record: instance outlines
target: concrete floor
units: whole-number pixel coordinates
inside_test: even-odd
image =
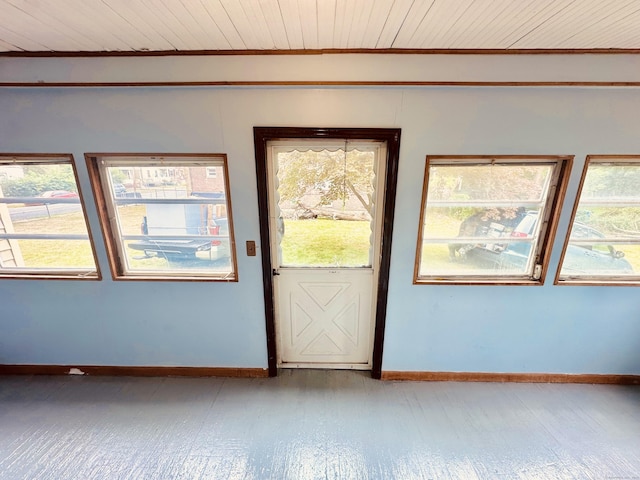
[[[0,479],[404,479],[640,479],[640,387],[593,385],[384,382],[373,380],[363,371],[284,371],[274,379],[171,378],[0,376]]]

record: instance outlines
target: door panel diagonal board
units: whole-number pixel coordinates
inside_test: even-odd
[[[303,358],[309,356],[317,357],[318,356],[332,357],[339,356],[345,356],[350,354],[330,336],[325,332],[323,331],[318,333],[306,346],[299,351],[299,355]]]
[[[304,270],[283,270],[279,279],[282,292],[288,300],[283,305],[282,314],[283,320],[281,332],[282,350],[281,361],[285,363],[289,362],[354,363],[365,363],[368,359],[370,336],[368,330],[361,325],[364,319],[370,318],[371,306],[371,272],[366,270],[342,272],[332,271],[311,273]]]
[[[336,297],[342,294],[351,284],[346,282],[342,283],[329,283],[307,282],[301,282],[297,285],[308,294],[308,296],[312,299],[323,309],[327,308]]]
[[[353,345],[357,345],[359,328],[358,321],[361,305],[361,293],[350,294],[344,299],[337,297],[336,303],[325,310],[309,299],[305,294],[299,290],[291,293],[290,297],[291,333],[290,341],[292,346],[301,341],[303,336],[307,338],[311,331],[321,330],[330,333],[333,339],[342,336],[347,337]]]
[[[351,301],[346,304],[342,309],[332,320],[333,324],[347,337],[353,341],[354,345],[358,343],[357,342],[359,331],[359,323],[358,321],[361,301],[360,299],[360,295],[356,295]]]

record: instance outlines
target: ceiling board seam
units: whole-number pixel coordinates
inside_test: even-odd
[[[136,28],[127,18],[122,15],[109,4],[106,0],[102,0],[103,5],[110,10],[117,16],[123,20],[127,24],[134,28]],[[137,29],[138,33],[145,37],[151,44],[152,40],[149,36],[139,29]],[[172,45],[162,34],[158,32],[158,35],[164,39],[169,45]],[[152,28],[149,24],[145,22],[150,28]]]
[[[391,7],[389,10],[383,23],[382,27],[379,32],[379,34],[376,40],[375,44],[376,48],[379,44],[383,33],[384,32],[388,22],[390,18],[390,13],[393,9],[394,5],[395,7],[396,0],[393,0],[393,4],[392,2]]]
[[[337,15],[337,2],[334,2],[334,18],[332,32],[332,48],[335,44],[334,42],[336,33]]]
[[[261,44],[261,47],[270,50],[277,48],[277,43],[267,22],[266,17],[262,8],[261,2],[241,2],[240,5],[246,17],[248,23],[250,27],[253,25],[257,42]],[[269,44],[265,45],[266,40]]]
[[[9,32],[18,37],[24,38],[26,40],[33,42],[33,44],[40,45],[42,48],[47,49],[47,47],[38,42],[34,40],[32,40],[17,32],[5,26],[1,25],[0,26],[0,30],[4,29],[4,30]],[[20,48],[20,52],[16,52],[19,53],[27,53],[30,51]],[[50,53],[53,51],[49,50],[44,50],[45,54],[46,52]],[[7,40],[2,40],[8,43],[10,42]],[[1,55],[6,52],[2,52],[0,55]],[[5,53],[9,53],[11,52],[7,52]],[[18,48],[17,45],[16,48]]]
[[[364,26],[362,30],[362,35],[359,42],[361,48],[365,42],[365,40],[367,37],[367,28],[372,22],[372,17],[374,8],[369,8],[368,16],[367,17],[367,21]]]
[[[346,43],[347,47],[349,47],[351,40],[353,32],[353,27],[356,22],[356,17],[357,13],[355,7],[351,8],[352,13],[349,25],[349,27],[347,30]]]
[[[1,43],[8,46],[9,48],[13,48],[19,51],[24,51],[24,50],[16,45],[5,40],[0,40],[0,44]]]
[[[583,9],[577,12],[572,9],[568,9],[561,11],[556,19],[556,22],[563,22],[568,17],[572,19],[576,19],[584,22],[585,12],[587,12],[587,18],[591,12],[597,12],[603,9],[599,5],[594,7],[593,2]],[[556,29],[551,28],[551,32],[549,32],[547,38],[545,39],[549,45],[561,45],[566,43],[566,38]],[[604,8],[608,8],[612,2],[611,0],[599,0],[608,2]],[[620,1],[618,0],[613,0],[613,3]]]
[[[199,0],[201,6],[206,13],[208,17],[211,21],[213,25],[215,25],[219,32],[231,49],[233,45],[231,41],[227,36],[224,30],[218,23],[207,7],[207,5],[203,0]]]
[[[166,0],[163,0],[163,4],[168,12],[173,18],[182,28],[188,35],[191,39],[200,46],[202,45],[201,41],[197,37],[197,36],[192,33],[191,30],[172,9],[168,7]],[[186,9],[182,3],[175,3],[174,5],[181,5],[188,14],[188,9]]]
[[[157,15],[154,10],[150,9],[146,3],[139,4],[144,6],[148,11],[152,15],[157,19],[160,24],[161,24],[177,38],[179,38],[176,32],[174,32],[172,28],[171,30],[170,26],[165,23],[162,18]],[[173,47],[177,51],[179,50],[176,44],[168,38],[161,34],[155,26],[149,24],[150,27],[163,38],[167,41],[167,43]]]
[[[320,45],[320,24],[319,15],[318,0],[316,0],[315,3],[315,10],[316,36],[316,45]]]
[[[28,17],[32,19],[36,22],[45,27],[51,29],[58,34],[72,41],[77,44],[82,43],[77,41],[71,37],[62,30],[55,26],[47,23],[39,18],[28,12],[8,0],[5,4],[21,12]],[[96,42],[89,39],[80,34],[81,36],[85,38],[91,43],[98,45]],[[45,48],[49,48],[40,42],[35,41],[31,40],[35,43],[41,45]],[[61,23],[60,21],[55,18],[56,17],[50,16],[55,22]],[[8,27],[7,30],[12,31]],[[23,35],[17,34],[20,36],[24,37]],[[79,33],[75,31],[75,29],[74,32]]]
[[[301,33],[301,39],[303,47],[304,49],[306,45],[304,33],[302,31],[302,21],[299,4],[298,3],[296,10],[298,18],[299,25],[301,26],[301,30],[300,35]]]
[[[457,16],[457,17],[454,21],[449,27],[447,31],[443,32],[442,37],[444,38],[451,32],[461,19],[468,12],[471,7],[475,2],[475,0],[471,2],[470,2],[461,14]]]
[[[72,31],[79,36],[85,39],[89,44],[93,44],[99,46],[99,43],[93,40],[82,32],[73,27],[72,25],[66,24],[61,20],[55,16],[50,13],[46,14],[55,21],[60,23],[60,24],[64,25],[64,29],[67,29]],[[125,40],[120,38],[115,35],[112,35],[118,39],[124,44],[128,43]],[[63,32],[61,32],[65,37],[70,38],[70,36]],[[52,28],[56,29],[56,26],[50,25]],[[36,17],[31,17],[37,20]],[[40,22],[47,25],[42,21]],[[80,42],[75,41],[79,44]]]
[[[233,28],[236,32],[237,33],[240,40],[247,50],[247,46],[245,41],[237,27],[236,24],[231,17],[228,11],[223,2],[220,2],[220,5],[229,19]]]
[[[390,48],[393,48],[402,29],[409,15],[415,4],[416,0],[413,0],[405,15],[397,29],[392,41],[390,43]],[[432,0],[432,5],[433,3],[436,0]],[[394,4],[395,6],[395,1]]]
[[[612,12],[587,26],[585,26],[577,31],[576,31],[571,35],[563,39],[563,42],[566,42],[583,32],[594,25],[601,23],[608,18],[614,15],[619,11],[624,9],[624,7],[614,12]],[[637,9],[622,18],[627,18],[636,14],[640,12],[640,8]],[[626,7],[632,4],[637,2],[631,1],[624,6]],[[620,21],[621,20],[617,20],[616,23]]]
[[[506,28],[501,28],[500,31],[492,33],[491,38],[497,38],[496,43],[498,44],[502,44],[507,41],[510,36],[518,31],[520,25],[516,24],[510,27],[507,23]],[[540,0],[530,0],[525,9],[532,5],[534,5]],[[501,38],[499,36],[503,31],[506,31]],[[531,18],[535,18],[535,16],[539,14],[538,12]],[[544,11],[544,7],[543,9],[540,11]]]
[[[489,40],[496,36],[496,28],[492,29],[489,36],[482,30],[478,28],[469,36],[466,31],[458,33],[452,40],[452,45],[459,42],[462,35],[467,34],[466,42],[471,45],[472,45],[481,32],[486,35],[481,40],[486,44],[490,43]],[[510,4],[509,2],[504,2],[501,9],[497,11],[493,11],[493,18],[484,24],[487,24],[501,17],[508,8]],[[470,27],[480,23],[482,26],[482,22],[490,15],[483,16],[479,15],[471,22]],[[499,25],[498,28],[502,28]]]
[[[207,39],[207,41],[211,41],[210,32],[213,32],[213,27],[208,28],[201,23],[199,19],[200,16],[195,15],[192,8],[187,8],[185,9],[192,20],[193,24],[197,26],[199,30],[204,36],[203,38]],[[207,15],[211,20],[211,22],[215,27],[220,35],[226,42],[229,48],[231,48],[231,44],[226,37],[220,28],[211,16],[200,0],[200,5]]]
[[[628,37],[627,32],[635,30],[635,24],[626,26],[625,28],[616,29],[615,37],[616,39],[623,35],[623,38]],[[636,32],[635,35],[630,38],[628,38],[626,43],[633,45],[640,43],[640,32]]]
[[[432,0],[427,10],[418,24],[415,30],[409,39],[409,43],[411,44],[416,35],[421,29],[421,27],[431,11],[435,4],[436,0]],[[403,24],[399,30],[400,31],[401,30],[403,25],[404,25],[404,21],[403,20]],[[394,41],[395,43],[395,38]]]
[[[578,0],[573,0],[571,3],[562,8],[558,11],[549,17],[544,20],[539,24],[506,47],[508,49],[512,48],[516,44],[528,36],[555,17],[560,14],[574,4]]]
[[[227,11],[222,4],[220,0],[215,0],[215,1],[219,8],[212,14],[212,7],[214,0],[201,0],[202,3],[210,17],[218,27],[229,44],[232,50],[234,43],[241,43],[246,49],[246,45],[240,35]],[[224,25],[224,20],[216,20],[217,16],[213,15],[218,13],[221,9],[222,13],[218,16],[224,17],[228,23],[226,29]],[[236,42],[231,36],[231,31],[236,33]]]
[[[285,23],[285,19],[282,11],[282,7],[280,1],[276,0],[277,5],[281,20],[283,25],[285,37],[286,39],[287,44],[291,49],[291,43]]]
[[[129,39],[137,34],[148,40],[150,45],[152,40],[113,8],[104,0],[99,3],[106,12],[100,12],[100,22],[91,17],[98,12],[94,9],[87,11],[85,3],[81,4],[83,8],[75,7],[78,12],[92,29],[91,34],[96,35],[96,31],[106,32],[107,36],[99,39],[104,43],[108,45],[110,42],[109,37],[111,37],[124,46],[124,50],[129,51],[136,50]],[[129,38],[125,35],[121,35],[118,33],[121,29],[121,19],[130,25],[133,29],[129,31]],[[109,13],[118,18],[115,21],[110,17]],[[115,44],[113,50],[120,50],[120,48]],[[169,46],[173,46],[172,43],[164,39]],[[104,49],[108,49],[108,46],[103,46]],[[137,18],[142,18],[139,14]]]

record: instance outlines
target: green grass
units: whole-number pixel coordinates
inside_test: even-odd
[[[322,219],[310,219],[308,220],[285,220],[285,233],[281,245],[283,265],[320,266],[361,266],[369,264],[369,240],[371,232],[370,221],[353,221]]]
[[[94,264],[90,243],[84,240],[17,240],[23,258],[25,267],[32,268],[46,267],[59,268],[93,268]],[[74,212],[65,214],[55,215],[49,218],[43,218],[13,223],[15,233],[81,234],[87,233],[82,212]]]

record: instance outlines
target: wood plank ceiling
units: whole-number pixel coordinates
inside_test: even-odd
[[[160,51],[248,51],[399,49],[477,49],[508,50],[537,49],[640,49],[640,0],[0,0],[0,52],[135,52]]]

